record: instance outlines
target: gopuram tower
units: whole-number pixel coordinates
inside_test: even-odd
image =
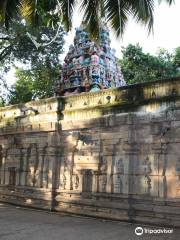
[[[69,50],[65,58],[61,73],[60,85],[58,95],[65,95],[74,94],[82,92],[93,92],[98,91],[102,89],[119,87],[126,85],[124,80],[119,65],[118,67],[117,59],[115,56],[115,50],[110,48],[110,42],[109,31],[106,24],[102,23],[100,31],[100,40],[98,44],[90,40],[88,33],[82,25],[78,28],[76,28],[76,34],[74,40],[74,44],[69,46]]]

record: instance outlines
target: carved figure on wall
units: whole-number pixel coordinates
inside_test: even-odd
[[[106,173],[107,169],[107,161],[105,157],[101,157],[100,160],[100,172],[102,173]]]
[[[115,172],[119,173],[124,174],[124,167],[123,160],[122,159],[118,159],[117,161],[116,159],[115,166],[114,172]]]
[[[149,195],[151,192],[151,187],[152,189],[151,183],[151,179],[149,175],[145,175],[145,184],[146,188],[145,189],[145,193]]]
[[[69,175],[68,172],[68,168],[67,159],[64,159],[64,164],[62,178],[62,186],[65,191],[67,187],[68,175]]]
[[[113,179],[114,193],[122,193],[123,189],[123,185],[122,180],[120,174],[115,174],[114,176],[113,174]]]
[[[148,156],[147,156],[143,163],[144,167],[143,172],[144,170],[144,174],[145,188],[145,193],[149,195],[151,192],[151,188],[152,188],[151,184],[151,180],[150,173],[152,172],[151,165],[151,161],[150,161]]]
[[[77,190],[79,187],[79,176],[76,174],[74,177],[74,188]]]
[[[101,174],[103,175],[99,175],[99,191],[102,192],[106,192],[107,179],[107,175],[105,174]]]
[[[144,168],[144,174],[148,174],[152,172],[151,165],[151,160],[150,162],[149,157],[148,157],[144,160],[143,164]]]
[[[92,66],[91,73],[92,75],[96,75],[99,76],[100,74],[100,68],[96,66],[94,66],[93,68]]]
[[[63,189],[66,190],[66,186],[67,180],[65,172],[63,172]]]
[[[96,65],[100,64],[99,63],[99,57],[95,52],[91,57],[91,64]]]

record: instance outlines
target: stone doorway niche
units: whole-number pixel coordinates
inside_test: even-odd
[[[14,167],[10,167],[8,168],[9,174],[9,186],[10,186],[14,187],[16,184],[16,168]]]
[[[82,179],[82,193],[91,193],[92,191],[93,177],[92,170],[88,169],[84,170],[82,170],[82,176],[83,174]]]

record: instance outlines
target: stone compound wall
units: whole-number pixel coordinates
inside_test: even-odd
[[[180,226],[180,78],[130,86],[119,89],[110,89],[95,93],[85,93],[73,96],[47,99],[28,103],[23,106],[17,105],[0,109],[0,201],[54,210],[122,220],[145,222],[156,224]]]
[[[55,168],[53,165],[58,157],[58,150],[57,148],[59,140],[55,141],[54,136],[58,126],[57,123],[57,116],[58,102],[54,99],[46,99],[46,100],[28,103],[24,105],[16,105],[0,109],[0,184],[0,200],[3,201],[19,204],[31,205],[35,207],[51,208],[53,172]]]

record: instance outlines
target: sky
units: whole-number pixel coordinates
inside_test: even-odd
[[[179,28],[180,20],[180,0],[175,0],[175,4],[170,7],[169,8],[168,4],[162,3],[157,7],[155,8],[154,19],[154,33],[149,35],[148,34],[148,30],[143,26],[137,23],[131,19],[130,20],[127,25],[123,39],[119,38],[116,38],[112,31],[110,31],[111,40],[111,47],[115,49],[117,57],[121,57],[121,50],[122,46],[126,47],[130,43],[134,44],[139,43],[143,50],[152,54],[156,54],[158,48],[164,48],[171,52],[177,47],[180,46],[180,26]],[[73,43],[73,40],[75,32],[75,27],[77,27],[81,24],[82,17],[77,11],[73,18],[73,29],[65,38],[66,43],[64,47],[65,50],[61,57],[62,61],[63,60],[68,50],[69,45]],[[15,79],[13,75],[14,71],[12,70],[7,76],[7,80],[9,84],[14,83]]]
[[[111,39],[112,41],[110,46],[116,49],[116,56],[119,57],[121,56],[121,48],[122,46],[126,47],[130,43],[134,44],[139,43],[143,50],[152,54],[156,54],[158,48],[164,48],[172,52],[174,48],[180,46],[180,26],[179,28],[180,20],[180,0],[175,0],[175,4],[173,4],[170,8],[168,4],[162,3],[155,8],[154,17],[154,33],[149,35],[148,34],[148,30],[143,26],[137,23],[132,19],[128,22],[123,39],[119,38],[116,38],[112,31],[110,31]],[[78,12],[76,12],[73,19],[73,31],[66,36],[65,52],[62,57],[64,57],[68,49],[68,46],[73,42],[73,38],[75,33],[74,28],[80,25],[82,18]]]

